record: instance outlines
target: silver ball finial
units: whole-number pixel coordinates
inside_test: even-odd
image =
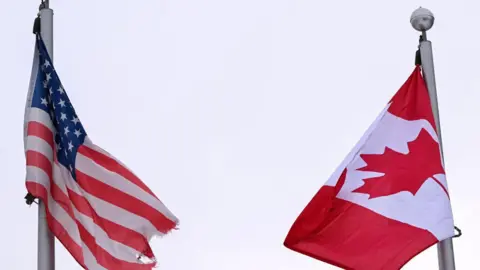
[[[434,17],[433,13],[429,10],[425,8],[420,7],[414,11],[411,16],[410,22],[412,26],[415,30],[423,32],[423,31],[427,31],[432,28],[432,27],[434,23]]]

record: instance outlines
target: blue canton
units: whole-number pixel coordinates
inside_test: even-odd
[[[78,149],[83,143],[86,137],[86,132],[78,118],[72,105],[67,95],[53,66],[51,59],[48,54],[46,47],[42,39],[38,35],[37,40],[37,47],[39,59],[39,65],[31,106],[42,110],[49,114],[55,129],[55,149],[59,163],[69,169],[73,178],[76,179],[75,172],[75,161]]]

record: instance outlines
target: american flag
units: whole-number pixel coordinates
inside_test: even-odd
[[[25,120],[26,186],[29,193],[43,201],[46,207],[47,221],[50,229],[56,237],[83,268],[92,270],[103,269],[133,269],[137,270],[152,269],[156,261],[148,241],[154,236],[166,234],[177,226],[178,220],[146,185],[123,164],[104,150],[92,143],[77,115],[61,83],[40,35],[37,35],[35,55],[26,107]]]

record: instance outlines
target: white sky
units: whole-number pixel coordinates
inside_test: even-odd
[[[458,269],[469,269],[479,261],[476,247],[480,241],[480,227],[477,172],[480,131],[477,117],[480,113],[479,38],[476,32],[480,22],[478,1],[387,1],[375,0],[353,1],[277,0],[162,0],[158,1],[94,0],[71,1],[51,0],[55,14],[54,55],[56,69],[91,139],[127,164],[162,200],[181,220],[180,230],[152,243],[159,262],[159,270],[286,270],[335,269],[327,265],[284,248],[282,244],[288,230],[299,213],[329,176],[391,97],[412,72],[419,34],[410,27],[409,20],[412,11],[421,5],[432,10],[438,19],[428,36],[433,45],[447,173],[456,224],[464,231],[464,237],[454,240]],[[0,69],[3,85],[1,114],[4,127],[0,149],[0,162],[4,167],[3,187],[0,196],[2,222],[0,228],[2,269],[36,270],[37,208],[27,208],[23,201],[25,168],[22,133],[24,107],[33,54],[34,38],[31,31],[39,0],[3,1],[0,19],[2,63]],[[436,247],[414,259],[405,269],[437,270]],[[57,243],[57,269],[81,269],[63,247]]]

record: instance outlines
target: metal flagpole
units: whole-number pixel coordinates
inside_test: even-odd
[[[48,227],[47,221],[45,204],[39,199],[38,214],[38,221],[37,264],[37,270],[55,270],[55,256],[54,237]],[[49,0],[43,0],[39,8],[40,26],[40,32],[48,52],[53,62],[53,10],[49,8]]]
[[[443,163],[443,149],[441,135],[437,95],[433,60],[432,45],[430,41],[427,38],[426,32],[433,26],[434,20],[433,13],[427,9],[421,7],[414,11],[411,17],[411,23],[414,29],[422,33],[419,46],[421,63],[423,74],[428,90],[434,118],[440,145],[442,160]],[[455,270],[454,252],[452,238],[450,238],[440,242],[437,246],[439,266],[439,270]]]

